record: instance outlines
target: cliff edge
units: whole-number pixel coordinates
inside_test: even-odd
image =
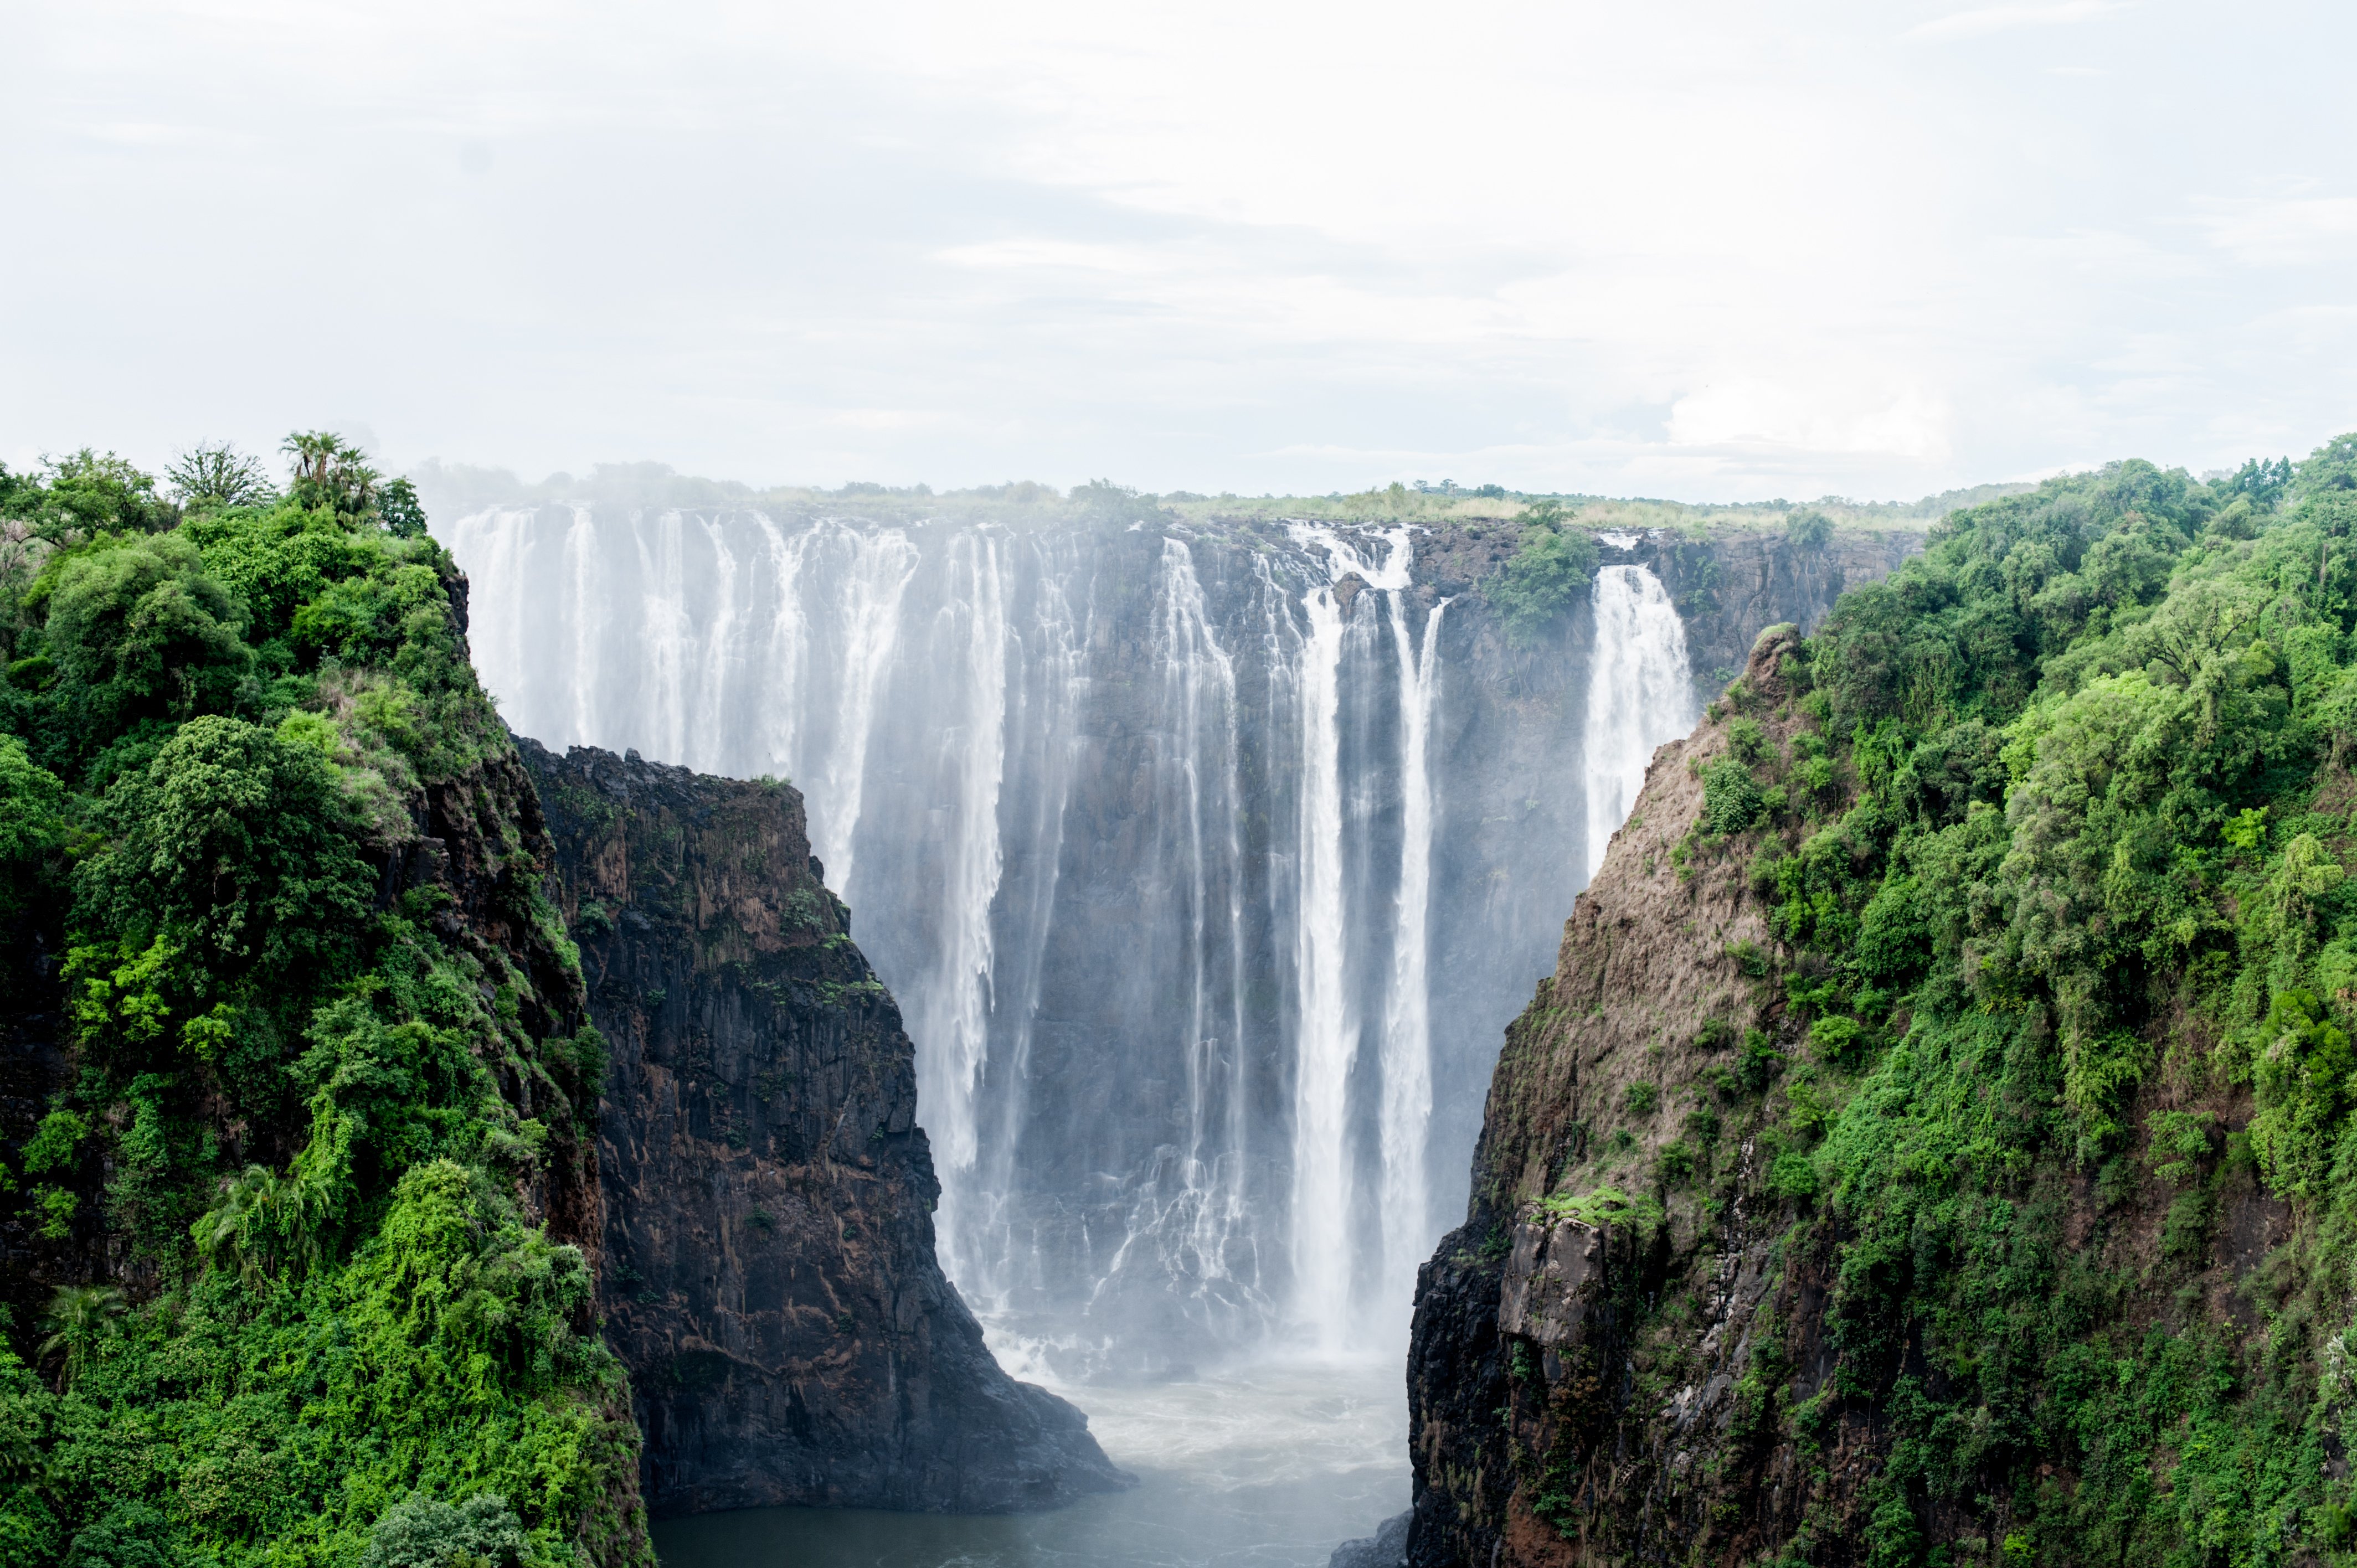
[[[1510,1027],[1487,1100],[1467,1217],[1421,1271],[1409,1366],[1415,1568],[1531,1568],[1639,1563],[1824,1568],[1962,1568],[1968,1563],[2356,1562],[2348,1286],[2357,1165],[2357,565],[2339,547],[2357,512],[2356,436],[2309,460],[2311,492],[2280,506],[2130,462],[1954,514],[1889,582],[1853,588],[1813,635],[1774,625],[1691,736],[1661,747],[1530,1005]]]
[[[1677,1491],[1694,1462],[1683,1434],[1729,1402],[1752,1349],[1748,1319],[1763,1294],[1762,1239],[1739,1197],[1716,1219],[1699,1202],[1653,1199],[1644,1176],[1672,1144],[1690,1162],[1697,1122],[1724,1142],[1711,1074],[1740,1070],[1738,1019],[1751,1015],[1742,957],[1770,940],[1761,907],[1737,880],[1695,870],[1688,836],[1705,810],[1702,769],[1727,750],[1726,732],[1707,720],[1691,736],[1659,748],[1631,814],[1566,924],[1555,969],[1510,1029],[1487,1102],[1467,1224],[1447,1237],[1420,1273],[1408,1370],[1415,1509],[1408,1559],[1414,1564],[1561,1564],[1610,1557],[1643,1544],[1666,1554],[1695,1544]],[[1693,1387],[1659,1415],[1634,1402],[1633,1338],[1665,1285],[1695,1289],[1677,1339],[1693,1347]],[[1747,674],[1757,686],[1795,639],[1788,626],[1762,633]],[[1742,1164],[1757,1152],[1742,1141],[1705,1156]],[[1700,1084],[1683,1128],[1671,1101]]]
[[[936,1259],[931,1215],[939,1192],[925,1133],[915,1123],[914,1052],[895,1004],[848,937],[848,910],[827,891],[807,840],[802,799],[790,786],[722,779],[582,746],[560,757],[528,739],[518,744],[537,784],[555,847],[553,892],[579,946],[592,1017],[606,1037],[611,1063],[597,1138],[605,1230],[600,1298],[608,1340],[629,1367],[643,1441],[643,1490],[658,1516],[792,1503],[988,1513],[1049,1507],[1131,1483],[1107,1459],[1070,1403],[1005,1374]]]

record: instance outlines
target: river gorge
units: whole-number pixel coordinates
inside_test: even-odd
[[[1817,619],[1844,585],[1882,574],[1917,542],[1900,532],[1820,541],[1605,532],[1591,579],[1551,622],[1514,636],[1482,591],[1515,545],[1515,530],[1270,521],[1011,523],[575,505],[481,510],[442,530],[470,580],[473,656],[510,726],[557,750],[584,745],[734,779],[791,780],[807,800],[811,850],[914,1042],[917,1108],[940,1178],[939,1256],[1002,1361],[1090,1411],[1107,1452],[1145,1485],[974,1535],[893,1515],[810,1516],[789,1531],[804,1561],[863,1561],[1310,1562],[1406,1503],[1400,1359],[1417,1267],[1465,1211],[1467,1169],[1501,1033],[1553,960],[1565,916],[1627,814],[1656,746],[1684,735],[1762,625]],[[752,1513],[668,1526],[667,1559],[729,1561],[767,1527]]]

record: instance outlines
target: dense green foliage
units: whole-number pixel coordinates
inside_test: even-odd
[[[288,443],[295,471],[284,499],[232,451],[201,448],[177,469],[180,505],[120,460],[81,453],[38,477],[0,476],[0,919],[17,955],[1,1002],[16,1015],[62,1008],[71,1073],[0,1169],[13,1301],[0,1353],[0,1565],[366,1564],[404,1568],[629,1561],[643,1552],[626,1387],[595,1330],[588,1267],[527,1215],[579,1165],[603,1058],[595,1034],[523,955],[455,918],[448,886],[401,872],[435,789],[483,792],[512,747],[467,662],[449,557],[425,533],[413,492],[381,481],[345,443],[315,434]],[[532,875],[500,880],[496,920],[536,938],[562,989],[573,959]],[[516,853],[515,825],[477,813],[492,860]]]
[[[1921,1563],[2247,1564],[2353,1560],[2344,1422],[2357,1333],[2357,886],[2347,880],[2357,796],[2357,437],[2341,437],[2300,465],[2255,463],[2213,484],[2127,462],[1954,514],[1891,580],[1847,594],[1820,633],[1784,655],[1777,693],[1737,688],[1718,711],[1731,754],[1705,774],[1706,835],[1754,835],[1748,877],[1773,906],[1781,1005],[1807,1027],[1771,1098],[1768,1184],[1803,1215],[1789,1254],[1826,1260],[1835,1381],[1788,1419],[1807,1452],[1842,1418],[1871,1415],[1888,1460],[1868,1493],[1864,1542],[1806,1535],[1798,1560],[1857,1552],[1878,1566]]]
[[[1599,553],[1592,534],[1564,527],[1565,513],[1557,503],[1544,501],[1526,508],[1518,520],[1523,530],[1515,553],[1484,586],[1484,593],[1500,613],[1510,642],[1525,647],[1562,621],[1593,577]]]

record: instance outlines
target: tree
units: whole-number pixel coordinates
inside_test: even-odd
[[[1092,521],[1105,523],[1124,523],[1154,516],[1158,499],[1103,478],[1075,486],[1069,495],[1074,510]]]
[[[61,557],[29,596],[47,604],[47,653],[70,684],[86,724],[103,733],[142,718],[182,717],[228,707],[253,659],[241,636],[245,618],[242,604],[205,571],[198,546],[184,537],[172,534],[150,538],[112,537]]]
[[[101,455],[87,447],[65,457],[48,459],[48,474],[35,519],[44,534],[53,538],[108,532],[162,532],[178,525],[179,510],[156,493],[156,479],[111,452]]]
[[[1525,529],[1542,529],[1552,532],[1559,529],[1568,515],[1560,501],[1551,497],[1528,503],[1514,520]]]
[[[520,1520],[503,1496],[482,1492],[456,1506],[414,1490],[381,1517],[371,1536],[361,1568],[511,1568],[528,1546]]]
[[[167,1544],[168,1526],[165,1518],[156,1509],[141,1502],[120,1503],[76,1536],[65,1557],[65,1568],[173,1568],[178,1560]]]
[[[1591,578],[1598,559],[1598,546],[1588,534],[1562,529],[1565,513],[1559,502],[1549,499],[1531,504],[1517,520],[1524,526],[1519,549],[1484,589],[1486,596],[1501,609],[1509,641],[1527,647],[1567,612]]]
[[[234,1262],[248,1284],[259,1284],[264,1262],[269,1262],[265,1227],[282,1203],[284,1185],[268,1167],[250,1164],[238,1176],[222,1179],[221,1202],[192,1224],[189,1233],[200,1254],[214,1263]]]
[[[427,521],[414,483],[406,478],[399,478],[385,483],[379,493],[377,506],[387,532],[400,538],[421,538],[427,532]]]
[[[2303,498],[2329,491],[2357,490],[2357,431],[2338,435],[2315,450],[2292,471],[2289,489],[2295,496]]]
[[[48,879],[68,837],[65,794],[61,781],[32,762],[22,741],[14,736],[0,736],[0,919],[12,919],[32,909],[38,902],[51,894]]]
[[[69,1387],[114,1326],[114,1321],[125,1309],[125,1296],[118,1287],[93,1285],[66,1285],[58,1289],[42,1316],[43,1325],[50,1330],[38,1351],[43,1360],[55,1354],[63,1356],[62,1384]]]
[[[259,459],[241,453],[230,443],[205,443],[181,453],[167,474],[184,508],[219,508],[237,506],[265,506],[276,499],[276,492]]]
[[[1823,512],[1813,509],[1803,509],[1792,512],[1787,519],[1786,531],[1788,539],[1796,549],[1806,552],[1822,550],[1829,542],[1834,532],[1834,521]]]
[[[293,460],[289,496],[307,509],[326,508],[345,518],[359,518],[375,511],[379,495],[380,476],[366,461],[366,454],[331,431],[291,433],[280,449]]]
[[[2291,481],[2293,469],[2287,456],[2274,460],[2248,459],[2222,487],[2228,495],[2247,498],[2253,506],[2263,510],[2272,507],[2279,500]]]
[[[270,730],[233,718],[211,714],[184,724],[143,771],[121,779],[104,800],[100,817],[112,840],[77,867],[78,914],[142,950],[156,936],[211,970],[214,984],[258,965],[266,979],[295,994],[337,972],[366,916],[371,876],[354,848],[328,763],[315,748],[282,741]]]

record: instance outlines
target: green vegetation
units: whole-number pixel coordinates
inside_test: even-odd
[[[1522,534],[1517,550],[1484,590],[1499,611],[1510,642],[1525,647],[1559,624],[1594,577],[1599,553],[1592,534],[1564,528],[1564,510],[1550,500],[1530,506],[1521,516]]]
[[[1611,1186],[1600,1186],[1585,1194],[1555,1193],[1541,1200],[1536,1208],[1537,1217],[1548,1222],[1575,1221],[1590,1226],[1610,1224],[1649,1230],[1659,1225],[1663,1216],[1660,1203],[1648,1194],[1632,1197]]]
[[[404,483],[384,483],[346,443],[317,433],[293,437],[285,494],[228,447],[199,448],[173,469],[174,497],[121,460],[83,451],[34,476],[0,475],[0,918],[11,952],[0,1001],[13,1015],[61,1015],[70,1071],[0,1165],[0,1230],[11,1249],[0,1355],[0,1565],[603,1564],[647,1561],[635,1484],[637,1444],[622,1372],[596,1333],[587,1265],[534,1220],[585,1176],[603,1050],[580,1015],[576,961],[501,805],[512,746],[470,670],[452,597],[458,577]],[[430,791],[441,791],[480,832],[481,885],[459,890],[409,872]]]
[[[1803,506],[1785,499],[1720,504],[1515,491],[1496,484],[1454,489],[1392,483],[1318,495],[1148,493],[1098,478],[1064,491],[1028,479],[940,492],[921,484],[900,488],[856,481],[832,489],[803,486],[762,487],[680,474],[659,463],[603,464],[586,476],[560,473],[529,482],[506,470],[428,463],[417,474],[425,499],[441,510],[459,515],[487,506],[580,500],[658,509],[744,507],[791,515],[821,512],[904,523],[936,518],[1025,527],[1165,519],[1200,524],[1213,521],[1258,522],[1274,531],[1282,520],[1421,525],[1436,529],[1512,527],[1535,506],[1552,508],[1576,530],[1662,530],[1696,541],[1734,533],[1766,533],[1810,549],[1844,530],[1919,530],[1960,507],[2031,488],[2022,484],[1994,484],[1901,502],[1861,502],[1830,495]]]
[[[2357,1333],[2357,889],[2345,875],[2357,838],[2357,437],[2341,436],[2300,464],[2256,463],[2212,484],[2132,461],[1957,512],[1890,581],[1849,593],[1814,639],[1792,641],[1773,690],[1729,693],[1729,756],[1705,771],[1705,843],[1751,834],[1748,878],[1770,902],[1781,950],[1742,966],[1806,1034],[1805,1059],[1783,1069],[1764,1181],[1796,1218],[1786,1255],[1820,1257],[1830,1273],[1835,1381],[1792,1419],[1805,1448],[1840,1417],[1871,1418],[1885,1456],[1852,1541],[1808,1528],[1792,1549],[1803,1562],[2215,1564],[2354,1562],[2344,1430]]]

